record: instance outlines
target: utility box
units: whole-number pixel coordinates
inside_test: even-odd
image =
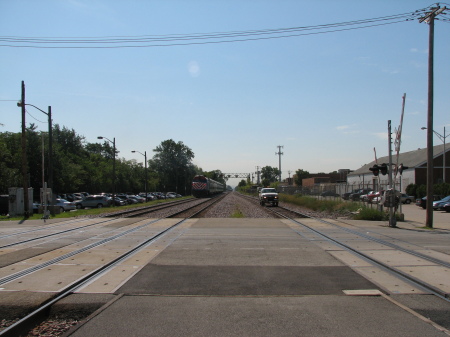
[[[24,200],[24,189],[17,187],[12,187],[8,189],[9,195],[9,216],[15,216],[24,215],[25,211],[24,212],[25,207]],[[30,214],[34,213],[33,212],[33,188],[28,188],[28,209]]]
[[[5,215],[9,213],[9,196],[7,195],[0,195],[0,215]]]

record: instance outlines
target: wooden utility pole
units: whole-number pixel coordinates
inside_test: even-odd
[[[434,77],[434,66],[433,62],[434,58],[434,23],[435,17],[447,9],[445,6],[442,8],[439,6],[429,9],[431,10],[424,16],[419,19],[419,23],[426,22],[429,24],[429,41],[428,64],[428,100],[427,123],[427,185],[426,192],[427,190],[426,211],[426,227],[433,228],[433,209],[432,205],[433,201],[433,174],[434,166],[433,159],[434,155],[433,150],[433,103],[434,89],[433,85]]]
[[[24,210],[24,214],[25,218],[29,218],[29,207],[28,198],[29,200],[28,191],[28,173],[27,166],[28,168],[27,157],[26,135],[25,102],[25,86],[24,81],[22,81],[21,90],[21,103],[22,125],[22,143],[21,141],[22,149],[22,176],[23,180]]]

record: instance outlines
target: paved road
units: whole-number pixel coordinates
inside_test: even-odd
[[[169,238],[116,269],[112,275],[97,280],[78,293],[67,298],[55,311],[79,308],[83,310],[104,305],[86,324],[73,331],[72,336],[172,336],[176,335],[205,336],[434,336],[446,335],[423,318],[428,317],[450,330],[450,305],[404,283],[386,276],[324,241],[298,235],[286,221],[275,219],[192,219]],[[389,228],[388,222],[348,221],[351,227],[406,243],[450,260],[450,213],[434,212],[434,230],[424,229],[426,211],[414,205],[403,205],[402,209],[406,222],[398,222],[398,229]],[[423,261],[405,261],[396,251],[377,248],[371,244],[360,248],[379,258],[390,261],[396,266],[441,283],[446,290],[450,285],[449,269],[439,275],[432,266],[423,265]],[[92,258],[86,262],[74,263],[82,269],[93,264]],[[41,225],[43,220],[26,222],[25,225]],[[9,227],[22,225],[6,222]],[[390,295],[380,297],[380,290]],[[405,310],[402,305],[412,308],[412,312]],[[4,291],[4,295],[12,295],[12,291]],[[32,299],[36,293],[30,292],[28,297]],[[59,267],[74,269],[68,264]],[[137,271],[132,278],[133,269]]]
[[[413,225],[418,227],[425,226],[426,222],[426,210],[413,204],[407,205],[402,205],[401,209],[403,214],[405,214],[405,220]],[[437,211],[433,211],[433,228],[440,229],[445,229],[450,230],[450,212]]]
[[[277,219],[200,219],[194,221],[134,276],[114,291],[116,298],[70,335],[75,337],[100,336],[238,336],[449,336],[426,321],[425,316],[432,317],[450,329],[450,305],[390,278],[380,274],[363,262],[350,259],[339,249],[323,240],[311,239],[297,232],[285,221]],[[429,243],[432,231],[392,229],[381,223],[365,221],[350,224],[381,235],[399,238],[404,234]],[[387,251],[359,241],[361,249],[383,255]],[[87,294],[79,293],[71,300],[83,299]],[[407,311],[400,303],[406,303],[415,310]],[[381,287],[392,296],[380,296]],[[101,279],[98,285],[108,284],[108,279]],[[414,227],[415,223],[405,223],[406,226]],[[409,269],[414,267],[408,262]]]

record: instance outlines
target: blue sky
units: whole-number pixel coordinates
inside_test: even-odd
[[[194,163],[206,170],[220,169],[224,172],[250,173],[263,166],[278,166],[277,145],[283,145],[282,168],[284,178],[301,168],[312,173],[358,168],[374,159],[374,147],[379,158],[388,154],[387,121],[392,119],[392,130],[399,125],[403,94],[407,93],[401,152],[426,147],[426,132],[419,129],[427,124],[427,94],[428,24],[413,20],[389,25],[331,33],[242,42],[176,46],[103,49],[47,49],[0,47],[0,131],[20,132],[21,115],[16,103],[20,98],[21,80],[26,82],[26,102],[45,110],[51,105],[55,123],[73,130],[85,137],[87,142],[97,142],[97,136],[115,138],[120,157],[143,162],[143,157],[130,151],[135,150],[152,155],[152,150],[164,140],[181,141],[195,152]],[[88,37],[160,35],[244,31],[331,24],[407,13],[430,6],[434,2],[407,0],[279,1],[247,0],[182,1],[46,0],[0,0],[0,35],[19,37]],[[435,60],[434,129],[442,134],[444,125],[450,130],[450,43],[450,22],[437,21],[435,27]],[[36,123],[40,130],[47,130],[46,115],[29,107],[26,121]],[[229,180],[232,186],[239,181]],[[435,137],[435,144],[442,143]]]

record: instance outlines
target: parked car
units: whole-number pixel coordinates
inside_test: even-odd
[[[83,200],[85,198],[84,194],[80,193],[74,193],[71,195],[73,195],[75,199],[73,200],[76,201]]]
[[[139,196],[142,198],[144,198],[144,200],[149,201],[155,200],[158,198],[151,193],[147,193],[147,194],[146,196],[145,192],[141,192],[140,194],[139,192]]]
[[[144,199],[136,196],[128,196],[128,200],[129,198],[132,202],[132,203],[136,204],[139,203],[143,203],[144,201]]]
[[[117,197],[117,196],[114,197],[115,205],[116,206],[123,206],[129,204],[124,200],[122,199]],[[108,197],[112,205],[113,201],[112,197]]]
[[[56,201],[55,206],[59,206],[61,210],[61,212],[75,210],[76,208],[76,207],[75,203],[61,198],[57,198]]]
[[[441,209],[441,208],[445,203],[450,202],[450,196],[446,196],[446,197],[440,200],[436,201],[433,202],[433,209],[436,210]]]
[[[119,194],[114,197],[117,199],[119,199],[123,201],[128,205],[133,203],[128,197],[128,196],[123,194]]]
[[[366,198],[368,203],[378,203],[381,199],[382,196],[384,192],[384,190],[380,190],[382,191],[372,191],[371,193],[367,194],[367,196]]]
[[[355,190],[353,191],[344,193],[342,196],[343,199],[345,200],[349,200],[349,196],[352,194],[357,192],[359,190]]]
[[[169,198],[175,198],[177,197],[175,192],[168,192],[167,194],[166,192],[166,197]]]
[[[335,193],[334,191],[328,190],[329,191],[325,191],[321,193],[322,198],[323,197],[330,196],[335,197],[339,197],[339,194]]]
[[[361,189],[356,192],[349,195],[349,200],[357,201],[360,200],[360,196],[368,193],[372,190],[368,189]]]
[[[166,199],[166,195],[160,192],[153,192],[153,196],[154,195],[159,199]]]
[[[402,193],[401,198],[401,202],[404,204],[409,204],[413,202],[414,200],[414,196],[410,196],[404,193]]]
[[[450,202],[448,202],[441,206],[442,210],[443,210],[447,212],[450,212]]]
[[[424,209],[426,209],[426,202],[427,198],[426,196],[424,197],[416,200],[416,205],[422,207]],[[437,201],[443,199],[443,196],[437,195],[433,195],[433,201]]]
[[[97,195],[99,196],[96,195],[92,196],[87,196],[85,199],[76,201],[75,205],[77,209],[81,209],[86,207],[97,208],[107,207],[111,205],[111,199],[105,196]]]
[[[374,193],[374,191],[371,191],[366,194],[364,194],[360,195],[360,201],[365,202],[369,201],[368,200],[368,196]]]
[[[144,197],[137,195],[134,197],[141,203],[147,202],[146,201],[145,195]]]

